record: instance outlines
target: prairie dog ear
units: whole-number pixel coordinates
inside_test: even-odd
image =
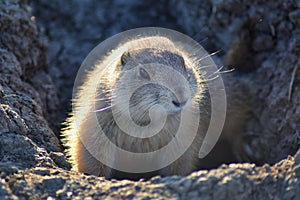
[[[124,64],[125,66],[126,64],[130,58],[130,53],[127,51],[126,51],[122,54],[121,59],[121,64],[124,68]]]

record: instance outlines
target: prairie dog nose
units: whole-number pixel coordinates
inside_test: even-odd
[[[186,100],[182,102],[178,102],[180,101],[173,100],[172,103],[177,107],[181,107],[185,105],[187,101],[188,100]]]

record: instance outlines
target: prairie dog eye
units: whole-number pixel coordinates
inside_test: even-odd
[[[140,77],[144,78],[142,79],[150,80],[150,77],[148,73],[144,68],[140,67],[139,69],[139,73]]]

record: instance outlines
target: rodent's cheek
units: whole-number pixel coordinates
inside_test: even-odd
[[[159,104],[155,105],[158,106],[162,106],[160,107],[155,107],[155,109],[151,109],[151,113],[154,114],[155,117],[158,118],[162,117],[165,112],[166,112],[165,107],[164,107]]]
[[[159,101],[158,99],[159,104],[160,104],[164,107],[168,109],[171,109],[172,105],[172,99],[173,99],[171,94],[166,93],[166,94],[160,96]]]
[[[161,103],[162,102],[168,101],[168,98],[169,100],[171,95],[169,95],[167,91],[163,90],[161,91],[160,91],[157,93],[158,99]]]

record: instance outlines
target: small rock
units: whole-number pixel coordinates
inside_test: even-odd
[[[50,155],[51,159],[55,162],[56,165],[57,163],[57,166],[67,170],[70,170],[71,168],[71,164],[67,161],[66,157],[63,153],[59,152],[51,152]]]
[[[289,18],[296,27],[299,27],[300,25],[300,10],[298,9],[294,11],[293,10],[290,14],[289,12]]]

